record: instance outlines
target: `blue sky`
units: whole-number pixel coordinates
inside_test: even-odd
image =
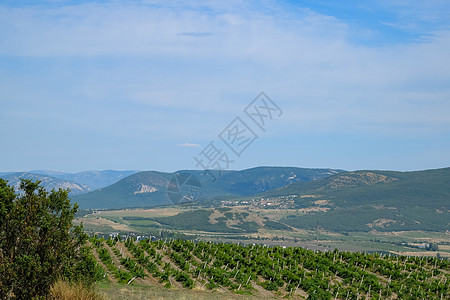
[[[234,161],[229,168],[240,169],[263,165],[340,168],[349,170],[364,169],[415,170],[450,166],[450,3],[446,1],[371,0],[367,1],[156,1],[54,1],[1,1],[0,6],[0,125],[2,129],[0,171],[49,169],[73,172],[92,169],[130,169],[170,171],[196,168],[194,158],[213,140]],[[253,127],[259,138],[238,158],[217,137],[236,116],[254,126],[242,111],[262,90],[284,111],[282,115],[270,121],[265,132]]]

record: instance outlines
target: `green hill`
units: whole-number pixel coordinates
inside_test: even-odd
[[[317,181],[298,183],[264,193],[260,197],[278,197],[290,195],[295,195],[295,207],[306,211],[304,216],[291,216],[281,220],[289,225],[300,228],[312,228],[318,225],[323,228],[335,231],[358,231],[381,230],[385,231],[400,230],[434,230],[441,231],[450,229],[450,168],[443,169],[409,172],[379,171],[366,171],[344,172]]]
[[[183,170],[172,173],[157,172],[153,171],[140,172],[127,177],[110,186],[85,194],[73,197],[73,201],[78,202],[81,209],[99,209],[145,207],[150,207],[175,204],[173,200],[168,197],[167,188],[174,177],[184,174],[194,175],[198,180],[198,186],[202,189],[197,200],[201,203],[209,203],[219,200],[254,195],[294,183],[321,179],[343,171],[328,169],[311,169],[288,167],[259,167],[240,171],[212,171],[208,172],[196,170]]]
[[[98,189],[92,192],[72,197],[72,201],[77,202],[81,209],[95,209],[118,208],[145,207],[150,207],[160,205],[166,205],[170,204],[167,194],[166,187],[171,179],[171,174],[159,172],[150,171],[148,172],[140,172],[127,177],[108,187]]]

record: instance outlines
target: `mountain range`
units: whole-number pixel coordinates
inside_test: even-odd
[[[41,181],[42,185],[48,190],[61,188],[64,189],[70,189],[70,195],[76,195],[90,192],[90,191],[110,185],[127,176],[137,173],[139,171],[131,171],[133,170],[123,171],[106,170],[104,171],[85,171],[77,173],[69,173],[57,171],[45,170],[32,170],[34,171],[22,172],[8,172],[0,173],[0,177],[9,182],[9,184],[13,186],[17,189],[19,188],[21,178]]]
[[[140,172],[135,170],[129,170],[121,171],[111,170],[95,171],[97,170],[84,171],[76,173],[69,173],[57,171],[41,170],[34,170],[29,173],[45,175],[60,179],[71,181],[85,185],[91,190],[94,190],[108,186],[128,176]]]
[[[258,167],[240,171],[214,171],[182,170],[172,173],[150,171],[140,172],[127,177],[110,186],[87,193],[73,197],[74,201],[78,202],[81,208],[98,209],[145,207],[153,207],[163,205],[179,204],[184,200],[179,198],[185,196],[186,203],[195,200],[201,203],[213,202],[232,198],[250,196],[298,182],[304,182],[321,179],[343,171],[342,170],[324,169],[312,169],[289,167]],[[197,199],[188,198],[189,195],[194,196]]]
[[[73,181],[52,177],[47,175],[31,173],[27,172],[14,172],[10,173],[0,173],[0,178],[7,180],[9,185],[14,186],[15,190],[19,190],[21,179],[29,179],[35,181],[39,180],[44,187],[48,190],[57,189],[70,189],[70,194],[73,195],[89,192],[90,188],[88,186]]]
[[[296,213],[286,214],[278,220],[281,224],[296,228],[312,229],[318,226],[326,230],[343,232],[376,230],[382,231],[423,230],[441,231],[450,229],[450,168],[408,172],[371,170],[349,171],[330,169],[312,169],[289,167],[258,167],[239,171],[214,171],[182,170],[172,173],[152,171],[89,171],[73,174],[45,170],[13,173],[0,173],[0,177],[8,180],[11,185],[18,187],[21,178],[40,180],[46,188],[70,188],[72,201],[77,202],[81,209],[111,209],[153,207],[171,205],[195,203],[203,207],[250,204],[258,208],[275,209],[287,209]]]

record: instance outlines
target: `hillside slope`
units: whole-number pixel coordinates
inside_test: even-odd
[[[346,231],[373,230],[450,230],[450,168],[443,169],[409,172],[379,171],[360,171],[340,173],[317,181],[294,184],[264,193],[260,197],[278,197],[290,195],[296,195],[295,206],[307,212],[305,216],[294,216],[288,217],[283,220],[286,224],[300,228],[312,228],[317,225],[330,230]]]
[[[273,189],[279,188],[293,183],[320,179],[343,171],[340,170],[324,169],[310,169],[286,167],[259,167],[240,171],[208,172],[196,170],[183,170],[173,173],[167,173],[151,171],[141,172],[127,177],[108,187],[74,197],[74,201],[78,202],[81,208],[116,208],[149,207],[179,203],[172,198],[169,198],[167,188],[175,178],[179,181],[186,174],[195,179],[199,197],[197,200],[203,203],[223,199],[253,195]],[[190,191],[182,191],[180,186],[179,193]]]

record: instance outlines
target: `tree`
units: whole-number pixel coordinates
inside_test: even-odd
[[[16,193],[12,187],[8,186],[6,181],[0,178],[0,299],[5,299],[14,295],[18,299],[27,299],[47,295],[52,284],[60,277],[68,279],[75,279],[84,273],[89,277],[94,277],[99,275],[93,259],[86,245],[87,236],[84,234],[81,226],[73,226],[72,221],[78,208],[77,204],[71,205],[67,190],[61,190],[48,192],[41,186],[39,181],[22,180],[20,186],[20,192]]]

